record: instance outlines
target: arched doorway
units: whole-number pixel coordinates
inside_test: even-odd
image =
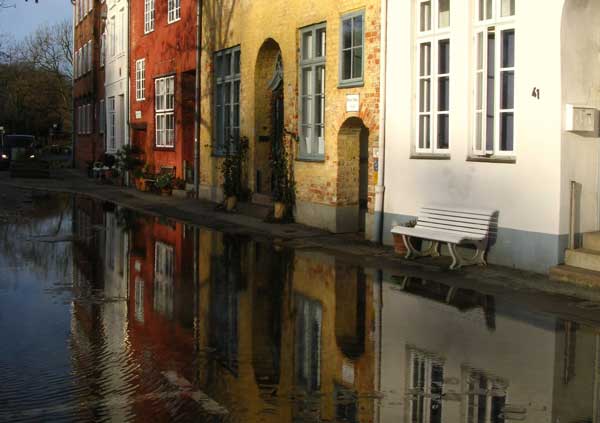
[[[368,171],[369,131],[360,118],[353,117],[346,120],[341,127],[338,134],[338,205],[347,208],[351,211],[344,225],[343,232],[365,232],[366,214],[368,210],[368,190],[369,186]]]
[[[272,39],[267,39],[260,48],[257,59],[255,74],[255,125],[257,136],[254,154],[254,183],[255,201],[263,202],[270,200],[273,184],[270,161],[273,149],[282,142],[284,131],[284,102],[283,79],[283,62],[279,45]]]

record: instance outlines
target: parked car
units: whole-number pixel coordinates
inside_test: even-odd
[[[34,151],[35,140],[34,136],[28,135],[16,135],[5,135],[2,140],[2,144],[0,146],[0,169],[8,169],[11,161],[23,157],[27,157],[35,154]]]

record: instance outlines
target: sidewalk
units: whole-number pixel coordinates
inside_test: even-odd
[[[170,197],[163,197],[129,188],[100,184],[88,178],[82,172],[71,169],[55,170],[53,179],[34,179],[10,178],[7,172],[0,172],[0,192],[5,185],[28,189],[78,194],[104,201],[109,201],[137,211],[156,216],[165,216],[188,223],[230,233],[247,235],[257,239],[268,240],[280,245],[297,249],[318,250],[334,254],[340,259],[372,269],[381,269],[387,278],[397,279],[406,276],[430,280],[449,285],[493,293],[499,288],[512,290],[525,295],[533,295],[537,292],[565,295],[600,303],[600,287],[585,282],[569,283],[551,281],[548,276],[495,265],[483,267],[472,266],[456,271],[447,270],[450,263],[450,257],[430,258],[408,261],[396,254],[391,247],[377,245],[364,240],[353,234],[335,234],[298,224],[281,224],[267,223],[255,217],[238,213],[227,213],[216,210],[216,204],[208,201]]]

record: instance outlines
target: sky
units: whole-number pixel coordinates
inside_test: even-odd
[[[8,0],[9,3],[15,4],[15,8],[0,9],[0,34],[7,34],[11,36],[16,40],[20,40],[36,29],[40,25],[44,23],[53,23],[61,21],[66,18],[71,19],[72,13],[72,5],[70,0],[40,0],[36,5],[35,0]]]

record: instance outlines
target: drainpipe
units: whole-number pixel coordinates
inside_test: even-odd
[[[202,0],[197,0],[197,20],[196,43],[196,62],[195,85],[195,99],[194,122],[194,193],[196,199],[199,195],[200,151],[199,144],[200,120],[200,83],[201,49],[202,11]]]
[[[72,141],[71,156],[71,167],[74,168],[76,167],[75,159],[76,137],[76,131],[75,127],[76,125],[75,100],[76,102],[75,93],[75,48],[76,42],[75,35],[76,15],[76,11],[75,7],[73,12],[72,27],[72,38],[73,42],[72,47],[72,108],[71,113],[72,125],[71,123],[72,130],[71,143]]]
[[[384,220],[384,196],[385,188],[384,184],[385,156],[386,120],[386,89],[387,67],[387,18],[388,0],[381,0],[381,36],[380,63],[380,106],[379,129],[378,163],[378,171],[377,184],[375,188],[375,199],[374,230],[372,236],[372,240],[376,243],[382,243]]]

